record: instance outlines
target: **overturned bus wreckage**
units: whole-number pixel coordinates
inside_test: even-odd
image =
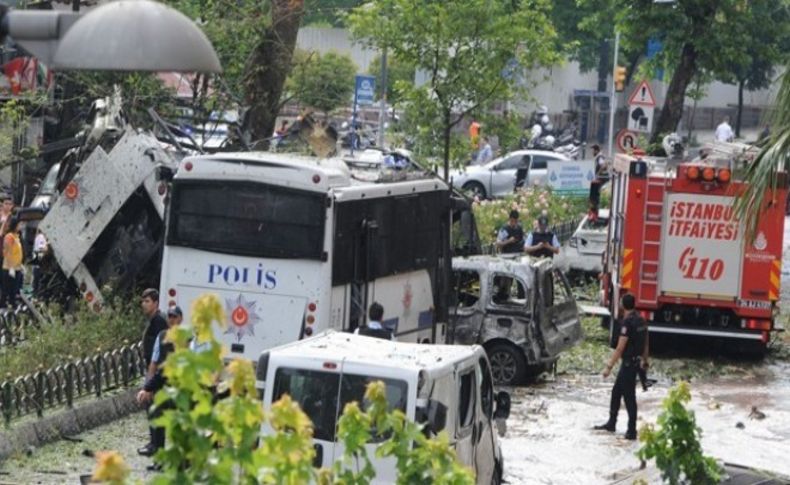
[[[494,379],[498,385],[514,385],[523,382],[529,373],[545,370],[556,362],[561,352],[578,343],[582,337],[581,324],[576,302],[566,278],[550,259],[536,259],[526,256],[509,257],[471,256],[454,258],[452,264],[455,289],[449,309],[449,340],[455,344],[482,344],[488,353]]]

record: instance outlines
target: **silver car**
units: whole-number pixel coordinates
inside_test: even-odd
[[[528,168],[524,185],[545,185],[547,181],[547,162],[569,160],[569,158],[561,154],[549,151],[535,150],[518,150],[507,154],[484,165],[470,165],[461,170],[452,171],[451,176],[453,185],[481,198],[488,198],[503,197],[514,192],[518,168]]]

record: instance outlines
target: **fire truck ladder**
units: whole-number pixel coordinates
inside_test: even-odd
[[[664,195],[667,185],[667,178],[647,176],[647,184],[643,224],[640,270],[638,277],[639,284],[638,299],[639,304],[656,305],[658,298],[658,277],[660,262],[660,245],[664,203]]]

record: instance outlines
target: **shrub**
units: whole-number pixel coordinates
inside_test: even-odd
[[[670,390],[669,395],[663,402],[663,410],[657,420],[658,429],[647,423],[640,432],[640,439],[644,444],[637,454],[641,460],[655,459],[664,481],[674,485],[681,483],[703,484],[719,484],[721,477],[721,470],[714,458],[703,456],[700,442],[701,430],[696,424],[694,413],[684,406],[691,400],[689,384],[683,381]]]
[[[0,347],[0,367],[3,373],[0,379],[13,378],[34,372],[41,368],[51,368],[72,359],[77,359],[96,354],[98,349],[104,351],[120,347],[125,343],[132,344],[140,340],[145,321],[137,306],[130,302],[115,298],[105,303],[104,308],[98,312],[91,310],[83,302],[74,313],[64,313],[62,309],[55,305],[45,307],[43,313],[49,316],[50,322],[28,328],[26,332],[26,340],[14,346]]]

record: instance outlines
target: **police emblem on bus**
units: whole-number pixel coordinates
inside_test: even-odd
[[[242,337],[247,336],[254,336],[255,325],[261,321],[261,317],[257,314],[256,301],[247,301],[243,295],[239,294],[235,300],[231,299],[226,299],[225,305],[230,325],[224,334],[235,334],[237,341],[241,341]]]

